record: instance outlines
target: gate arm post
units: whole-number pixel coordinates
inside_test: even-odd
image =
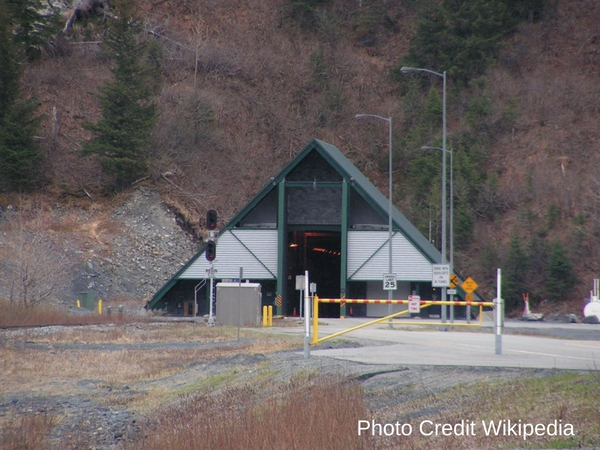
[[[313,300],[313,338],[311,343],[313,344],[317,344],[318,342],[318,327],[319,299],[317,295],[315,293]]]

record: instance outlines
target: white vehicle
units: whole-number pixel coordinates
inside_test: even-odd
[[[583,310],[583,314],[585,318],[589,317],[594,316],[600,321],[600,306],[599,291],[600,279],[594,279],[593,289],[590,293],[590,302],[585,305]]]

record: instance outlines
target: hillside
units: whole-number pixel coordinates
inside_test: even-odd
[[[162,89],[158,98],[161,114],[151,145],[150,179],[145,182],[156,188],[164,201],[198,235],[205,233],[196,223],[210,207],[218,210],[220,221],[226,221],[315,136],[336,146],[383,191],[387,188],[387,131],[382,124],[353,121],[357,112],[394,117],[395,180],[408,179],[406,161],[424,142],[406,148],[412,117],[425,100],[415,101],[391,74],[408,50],[417,26],[418,1],[355,2],[336,0],[315,9],[316,15],[294,16],[287,0],[240,1],[235,0],[183,1],[136,0],[148,35],[162,44],[164,52]],[[530,253],[532,270],[529,282],[537,302],[546,295],[535,256],[537,249],[558,240],[567,250],[579,280],[569,300],[578,308],[600,271],[600,184],[597,180],[599,131],[600,5],[593,1],[571,2],[565,0],[553,2],[539,22],[524,22],[504,43],[497,60],[482,77],[462,89],[449,77],[448,102],[448,136],[456,151],[456,199],[467,198],[461,180],[468,168],[461,164],[461,153],[466,146],[464,136],[477,136],[482,158],[475,169],[486,177],[469,209],[473,229],[455,249],[455,263],[462,273],[474,277],[487,295],[493,291],[494,270],[506,260],[512,235],[517,234]],[[40,194],[46,203],[78,208],[94,217],[96,207],[107,212],[113,203],[103,190],[104,176],[93,158],[81,158],[78,153],[89,134],[80,126],[84,120],[98,120],[101,111],[91,93],[110,76],[99,50],[105,17],[98,13],[79,21],[41,60],[28,66],[23,80],[28,92],[40,98],[40,112],[46,114],[39,137],[52,183]],[[396,205],[427,234],[421,219],[427,212],[416,208],[410,186],[400,180],[394,191]],[[15,196],[7,194],[0,199],[3,206],[18,204]],[[442,121],[428,136],[439,140]],[[475,115],[474,100],[482,100],[484,106]],[[439,83],[434,78],[430,85],[439,93]]]

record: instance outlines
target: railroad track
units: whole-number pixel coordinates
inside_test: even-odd
[[[57,323],[35,324],[8,325],[0,325],[0,330],[24,329],[29,328],[40,328],[54,326],[69,327],[74,326],[98,325],[116,323],[114,322],[107,322],[102,321],[98,322],[85,322],[63,323]]]

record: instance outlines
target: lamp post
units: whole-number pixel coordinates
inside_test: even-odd
[[[454,247],[453,242],[453,181],[453,150],[446,150],[450,155],[450,206],[449,233],[450,237],[449,238],[450,242],[449,253],[450,273],[453,274],[453,251]],[[425,151],[432,150],[439,150],[443,152],[445,151],[441,148],[428,146],[424,146],[420,148]],[[453,312],[453,306],[451,306],[451,312]]]
[[[420,73],[429,73],[441,77],[443,80],[443,116],[442,121],[443,128],[442,157],[442,237],[441,260],[441,264],[446,264],[447,261],[446,256],[447,245],[446,226],[446,192],[447,188],[446,183],[446,70],[442,73],[436,72],[428,69],[408,67],[401,67],[401,73],[411,73],[415,72]],[[444,305],[441,310],[442,314],[442,322],[446,322],[446,308]],[[447,300],[446,291],[447,287],[442,287],[442,300]]]
[[[373,118],[387,122],[389,127],[389,158],[388,163],[389,181],[388,204],[388,246],[389,252],[388,269],[388,273],[392,275],[392,210],[393,206],[392,201],[392,117],[386,118],[381,116],[368,114],[356,114],[355,119]],[[392,304],[388,302],[388,315],[392,315]],[[392,290],[388,290],[388,301],[392,300]],[[390,326],[391,328],[391,321]]]

